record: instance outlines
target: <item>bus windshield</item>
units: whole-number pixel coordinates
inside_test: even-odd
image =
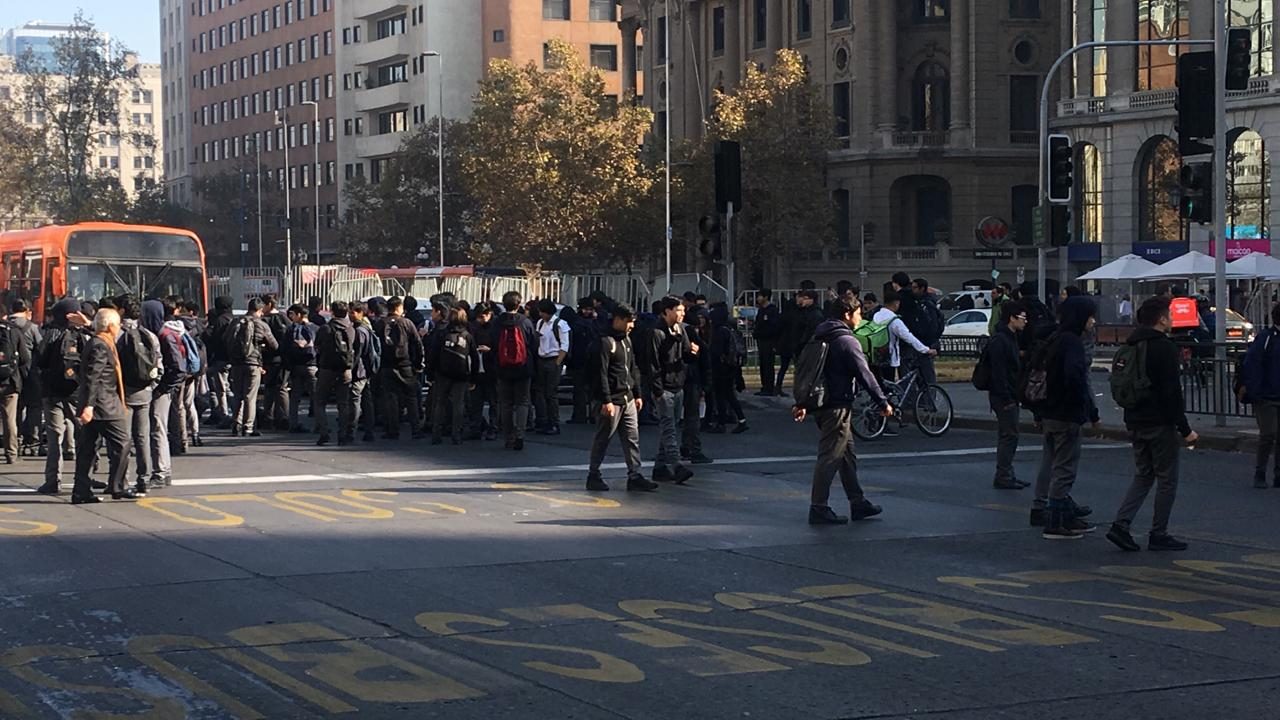
[[[169,262],[187,264],[198,264],[202,261],[196,241],[187,236],[171,233],[157,232],[80,230],[72,233],[68,236],[66,253],[69,258],[88,258],[116,260],[136,260],[146,262]]]
[[[205,281],[202,269],[197,266],[181,266],[170,264],[140,264],[128,262],[100,261],[68,259],[66,279],[68,296],[95,301],[101,298],[128,294],[144,298],[179,296],[203,306]]]

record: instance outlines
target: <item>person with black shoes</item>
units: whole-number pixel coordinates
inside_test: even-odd
[[[547,435],[559,435],[560,431],[558,389],[562,373],[562,369],[571,349],[571,330],[569,325],[561,316],[555,302],[544,298],[537,304],[538,319],[535,329],[538,338],[536,374],[533,383],[532,396],[535,410],[537,433]]]
[[[763,288],[757,292],[755,304],[757,311],[753,327],[753,336],[757,343],[761,389],[755,395],[762,396],[775,396],[775,362],[777,358],[778,344],[782,334],[781,314],[777,305],[773,303],[773,291],[768,288]]]
[[[1095,326],[1096,306],[1089,297],[1070,297],[1060,305],[1060,328],[1041,351],[1045,353],[1046,400],[1037,407],[1044,427],[1044,444],[1041,470],[1037,478],[1035,507],[1042,503],[1047,512],[1043,534],[1044,539],[1078,539],[1095,528],[1079,518],[1081,514],[1070,495],[1077,476],[1082,444],[1082,427],[1088,421],[1097,429],[1100,417],[1089,386],[1089,366],[1082,337]]]
[[[160,378],[162,365],[160,342],[155,334],[141,325],[141,306],[134,297],[124,296],[117,300],[117,306],[122,316],[122,329],[117,345],[125,388],[125,404],[128,412],[131,444],[136,481],[134,490],[145,495],[152,481],[154,467],[152,450],[151,411],[155,388]]]
[[[1239,377],[1239,395],[1242,402],[1250,402],[1253,406],[1259,437],[1255,458],[1254,488],[1264,489],[1268,488],[1267,475],[1269,466],[1275,451],[1272,478],[1273,486],[1280,489],[1280,434],[1278,430],[1280,426],[1280,304],[1271,310],[1271,326],[1261,331],[1250,344],[1245,354]]]
[[[657,302],[661,313],[657,327],[644,339],[648,347],[641,355],[642,363],[640,367],[643,383],[648,387],[659,420],[660,436],[657,460],[654,465],[653,480],[657,482],[668,481],[683,484],[693,477],[693,473],[682,464],[679,456],[680,442],[678,427],[684,407],[686,364],[696,359],[699,349],[688,337],[683,324],[685,309],[679,297],[668,296]],[[685,423],[696,423],[698,418],[687,418]]]
[[[843,524],[879,515],[883,509],[867,500],[858,479],[852,427],[854,398],[860,386],[868,391],[881,413],[887,417],[892,416],[892,409],[852,332],[862,321],[861,306],[856,299],[839,298],[831,305],[834,317],[818,325],[813,342],[827,344],[825,361],[820,365],[826,390],[820,406],[808,408],[806,398],[797,397],[792,413],[796,422],[803,422],[810,413],[814,416],[820,433],[817,458],[812,481],[809,523],[813,525]],[[830,488],[837,472],[850,503],[850,516],[838,515],[829,505]]]
[[[3,455],[6,464],[14,464],[20,448],[19,433],[19,407],[23,378],[29,372],[32,362],[29,346],[18,326],[6,319],[0,319],[0,420],[3,426]]]
[[[82,361],[82,373],[77,392],[78,420],[81,427],[78,435],[75,480],[71,500],[73,504],[97,503],[101,501],[92,491],[92,471],[98,440],[104,440],[109,464],[107,490],[113,499],[136,499],[138,494],[126,485],[129,434],[122,371],[117,350],[117,340],[121,331],[121,318],[115,309],[101,309],[95,315],[92,328],[94,334],[85,345]]]
[[[717,418],[711,388],[711,360],[709,352],[701,352],[686,362],[682,415],[684,419],[681,427],[680,460],[692,464],[708,464],[714,461],[704,453],[700,434],[704,432],[712,433],[723,432],[723,427],[716,428]],[[696,304],[696,295],[691,299],[693,304],[685,303],[690,309],[686,310],[683,329],[692,344],[702,348],[709,347],[711,332],[707,309]]]
[[[385,405],[385,439],[395,440],[399,438],[402,415],[407,416],[413,439],[421,439],[420,421],[419,375],[423,368],[423,345],[417,329],[412,322],[405,317],[403,301],[397,296],[387,301],[388,314],[383,320],[381,341],[383,352],[380,379]]]
[[[381,354],[368,316],[368,303],[356,301],[349,305],[349,316],[356,332],[356,343],[354,347],[355,365],[349,389],[350,401],[353,414],[350,427],[339,429],[339,442],[345,437],[349,442],[354,440],[355,428],[358,423],[363,429],[362,441],[373,442],[375,438],[374,429],[375,424],[374,397],[369,381],[378,374],[381,364]]]
[[[261,313],[261,318],[273,337],[275,344],[261,348],[262,363],[265,373],[260,391],[264,394],[262,415],[258,423],[258,429],[288,430],[289,370],[282,353],[288,344],[287,332],[290,324],[285,313],[278,308],[276,295],[268,293],[262,296],[263,307]]]
[[[173,446],[171,442],[176,436],[177,422],[172,425],[175,431],[171,434],[171,422],[174,406],[181,401],[181,389],[186,375],[182,335],[185,331],[180,321],[171,320],[173,305],[171,301],[147,300],[141,304],[141,325],[158,337],[161,354],[161,371],[150,408],[150,436],[152,468],[151,485],[157,487],[166,487],[171,481]]]
[[[261,435],[256,425],[258,393],[266,370],[263,364],[264,351],[277,352],[279,345],[274,334],[262,318],[263,303],[261,299],[253,298],[248,301],[246,314],[227,327],[224,339],[232,366],[231,377],[234,396],[231,435],[257,437]]]
[[[42,339],[42,334],[38,326],[33,322],[30,304],[25,300],[18,298],[12,301],[8,321],[18,328],[26,349],[33,361],[24,368],[17,412],[20,441],[19,454],[24,447],[34,452],[41,426],[41,393],[39,383],[39,373],[34,361],[37,355]]]
[[[189,446],[199,447],[203,444],[200,436],[199,413],[195,402],[203,382],[208,359],[207,349],[203,344],[204,324],[199,315],[199,306],[194,302],[175,297],[174,319],[184,325],[186,338],[184,343],[187,368],[182,385],[177,394],[172,414],[177,428],[174,440],[174,453],[184,454]]]
[[[499,418],[507,449],[520,451],[524,449],[524,438],[530,410],[531,384],[536,371],[536,361],[539,344],[538,337],[530,320],[520,313],[522,299],[519,293],[511,291],[503,295],[502,304],[504,311],[498,320],[497,349],[497,393],[499,404]]]
[[[448,425],[453,445],[462,444],[466,419],[467,391],[477,383],[480,361],[477,342],[470,332],[466,309],[454,308],[447,315],[441,328],[441,340],[432,348],[433,356],[428,364],[435,368],[432,392],[434,397],[432,445],[440,445],[443,441],[443,432],[446,426],[446,416],[450,418]]]
[[[997,420],[997,437],[996,464],[993,486],[998,489],[1022,489],[1030,484],[1017,479],[1013,463],[1019,443],[1019,424],[1021,409],[1018,399],[1018,384],[1022,365],[1019,352],[1018,334],[1025,330],[1027,323],[1025,308],[1020,301],[1007,300],[1000,305],[1000,321],[992,338],[983,351],[983,360],[989,380],[989,405]]]
[[[1130,433],[1134,452],[1135,475],[1106,538],[1126,552],[1141,549],[1130,533],[1131,525],[1153,486],[1156,490],[1153,519],[1148,539],[1148,549],[1154,551],[1181,551],[1187,549],[1188,544],[1168,534],[1168,525],[1177,490],[1180,446],[1194,444],[1199,436],[1190,426],[1186,415],[1180,375],[1180,351],[1167,334],[1172,327],[1169,299],[1153,298],[1143,303],[1137,314],[1138,327],[1125,343],[1135,349],[1130,354],[1135,361],[1146,361],[1140,373],[1133,373],[1128,377],[1143,378],[1150,384],[1144,391],[1136,391],[1131,406],[1124,409],[1125,424]]]
[[[477,373],[476,387],[469,395],[469,416],[470,428],[468,438],[473,439],[491,441],[496,439],[498,411],[497,392],[497,353],[498,328],[493,304],[487,301],[478,303],[474,309],[474,320],[470,329],[477,346],[480,362]]]
[[[315,340],[317,352],[317,378],[311,402],[315,412],[315,427],[318,438],[316,444],[320,446],[327,445],[331,439],[326,408],[330,397],[335,397],[338,410],[339,446],[351,443],[351,438],[343,435],[351,430],[355,410],[351,405],[350,387],[356,362],[356,331],[350,320],[348,303],[341,301],[330,303],[330,319],[317,330]]]
[[[723,303],[717,303],[710,308],[711,336],[708,353],[712,391],[711,396],[715,406],[714,414],[721,429],[732,424],[732,434],[739,434],[747,431],[749,427],[737,395],[743,383],[742,369],[746,359],[745,341],[736,325],[736,320],[731,318],[728,306]]]
[[[593,341],[585,378],[592,403],[600,407],[596,431],[591,447],[586,490],[591,491],[606,491],[610,489],[600,471],[609,443],[615,434],[619,435],[627,468],[627,491],[653,491],[659,486],[643,476],[641,469],[638,414],[643,402],[640,396],[640,375],[636,363],[630,334],[635,325],[634,311],[624,303],[614,306],[609,333]]]
[[[570,352],[565,366],[573,383],[573,398],[571,418],[567,422],[571,424],[584,424],[590,422],[594,414],[589,398],[587,368],[591,361],[590,352],[600,336],[600,329],[597,325],[596,310],[594,305],[588,297],[579,300],[577,312],[570,317],[567,309],[562,315],[571,326]]]
[[[225,341],[226,328],[236,319],[233,310],[233,298],[226,296],[219,296],[214,299],[214,311],[210,316],[204,332],[204,343],[208,353],[209,365],[207,373],[210,395],[210,414],[208,422],[219,427],[228,427],[231,421],[231,401],[230,362]]]
[[[74,444],[67,436],[79,433],[72,424],[78,413],[75,407],[75,397],[80,383],[82,351],[88,340],[88,319],[80,312],[81,302],[74,298],[65,298],[58,301],[49,312],[48,322],[36,364],[40,373],[43,392],[42,405],[46,439],[45,478],[37,492],[50,495],[59,495],[62,478],[62,461],[64,453],[74,460]]]
[[[286,313],[289,324],[285,332],[285,341],[281,349],[283,367],[287,370],[289,379],[289,407],[288,416],[291,433],[304,434],[309,430],[301,424],[300,413],[303,396],[309,397],[313,409],[317,407],[316,393],[317,361],[316,336],[319,328],[310,321],[310,315],[306,307],[301,304],[293,304]]]

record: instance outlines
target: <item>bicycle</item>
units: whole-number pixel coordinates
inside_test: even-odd
[[[897,382],[887,382],[881,384],[893,410],[892,418],[882,415],[867,390],[862,389],[855,395],[853,428],[855,435],[864,440],[873,440],[883,435],[891,419],[896,420],[901,428],[907,424],[904,408],[911,407],[916,425],[927,437],[940,437],[950,429],[954,416],[953,405],[947,392],[937,384],[924,385],[919,379],[919,370],[912,369]]]

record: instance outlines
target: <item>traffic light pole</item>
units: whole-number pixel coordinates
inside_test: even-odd
[[[726,269],[726,287],[728,298],[728,304],[731,309],[736,305],[736,266],[733,248],[733,231],[734,205],[731,200],[727,205],[726,219],[724,226],[724,245],[722,249],[723,254],[726,259],[725,265]]]
[[[1081,51],[1099,48],[1149,46],[1209,46],[1218,41],[1211,40],[1111,40],[1082,43],[1071,48],[1058,57],[1047,73],[1041,92],[1039,112],[1039,169],[1037,181],[1042,218],[1042,222],[1049,223],[1051,214],[1047,207],[1048,172],[1047,151],[1049,128],[1049,95],[1052,82],[1065,62]],[[1044,300],[1046,288],[1046,251],[1042,244],[1037,252],[1038,284],[1038,295]],[[1220,48],[1225,46],[1225,31],[1221,29],[1225,22],[1225,0],[1214,0],[1219,10],[1215,24],[1215,37],[1220,29],[1224,36],[1218,44]],[[1224,76],[1220,81],[1223,85],[1219,97],[1225,100],[1225,74],[1217,73]],[[1221,172],[1215,171],[1217,177],[1225,179],[1225,169]],[[1221,267],[1219,278],[1224,278],[1225,266]],[[1219,133],[1224,132],[1225,122],[1219,125]],[[1218,152],[1217,157],[1225,159],[1225,153]],[[1219,110],[1225,118],[1225,105]],[[1217,313],[1224,321],[1225,314]],[[1218,227],[1225,227],[1225,220]],[[1219,252],[1220,259],[1226,253]],[[1225,279],[1219,280],[1225,287]],[[1049,237],[1050,233],[1046,232],[1044,236]],[[1064,256],[1063,263],[1065,268],[1066,260]]]
[[[1226,280],[1227,167],[1226,158],[1228,149],[1226,140],[1227,118],[1226,106],[1227,82],[1225,69],[1227,65],[1227,0],[1216,0],[1214,14],[1215,80],[1215,123],[1213,167],[1213,217],[1214,225],[1212,241],[1215,245],[1215,328],[1216,404],[1219,410],[1214,423],[1219,427],[1226,426],[1226,418],[1222,412],[1228,390],[1226,378],[1226,314],[1230,304]]]

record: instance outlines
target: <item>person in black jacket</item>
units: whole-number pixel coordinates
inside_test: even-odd
[[[37,491],[42,494],[59,495],[62,476],[62,461],[64,452],[69,460],[75,460],[74,449],[67,439],[70,434],[69,426],[77,414],[74,403],[80,376],[79,358],[89,337],[88,329],[89,321],[81,312],[81,303],[77,298],[69,297],[58,301],[48,313],[48,322],[38,354],[37,366],[40,372],[43,392],[42,405],[47,447],[44,482]]]
[[[570,351],[566,363],[566,367],[573,383],[573,409],[568,424],[586,424],[593,415],[590,405],[586,374],[590,363],[590,350],[600,336],[601,330],[597,324],[596,309],[590,298],[583,298],[579,301],[577,313],[573,313],[566,307],[560,315],[571,327]]]
[[[349,445],[352,441],[355,409],[352,405],[351,385],[356,359],[356,331],[349,317],[349,305],[342,301],[336,301],[330,304],[330,319],[316,331],[315,342],[317,375],[311,404],[315,411],[315,430],[319,436],[316,445],[325,446],[330,440],[326,410],[328,398],[335,397],[338,410],[339,445]]]
[[[1166,334],[1171,330],[1170,300],[1156,297],[1145,301],[1136,314],[1139,326],[1126,342],[1131,346],[1145,345],[1145,374],[1151,384],[1149,393],[1133,408],[1126,408],[1124,414],[1125,424],[1131,434],[1135,461],[1135,475],[1106,538],[1123,550],[1136,551],[1140,549],[1130,533],[1130,527],[1153,485],[1157,486],[1153,519],[1148,540],[1149,550],[1182,551],[1188,544],[1168,534],[1168,525],[1178,485],[1178,457],[1182,444],[1192,445],[1199,437],[1191,428],[1186,415],[1179,370],[1179,350]]]
[[[214,299],[214,310],[205,329],[204,343],[208,351],[209,359],[209,366],[207,374],[210,390],[211,405],[209,422],[220,427],[228,427],[231,419],[230,400],[230,361],[224,337],[228,326],[236,319],[233,310],[233,298],[226,296],[220,296]]]
[[[1080,537],[1094,528],[1079,518],[1070,495],[1078,470],[1082,441],[1082,427],[1088,421],[1098,428],[1099,416],[1090,388],[1088,374],[1090,369],[1082,337],[1095,326],[1096,306],[1089,297],[1070,297],[1059,306],[1060,324],[1058,332],[1047,342],[1047,400],[1039,407],[1044,429],[1044,445],[1041,470],[1037,478],[1035,508],[1042,507],[1048,511],[1043,536],[1047,539],[1071,539]]]
[[[643,404],[640,394],[640,377],[630,336],[635,324],[635,312],[628,305],[618,304],[612,310],[610,332],[595,340],[591,348],[586,379],[591,402],[599,407],[596,432],[592,443],[586,487],[588,491],[608,491],[609,487],[602,477],[600,470],[610,441],[615,434],[619,434],[627,469],[627,491],[654,491],[658,485],[644,477],[641,471],[638,413]]]
[[[496,348],[498,357],[497,376],[497,391],[500,423],[504,434],[506,448],[518,451],[524,450],[524,440],[531,403],[531,386],[535,371],[538,348],[538,341],[532,322],[519,312],[522,304],[522,297],[518,292],[508,291],[502,298],[503,312],[497,321],[498,328]],[[517,363],[519,343],[524,345],[524,363]]]
[[[995,476],[992,485],[998,489],[1022,489],[1029,484],[1016,478],[1013,463],[1019,442],[1020,407],[1017,395],[1017,390],[1021,367],[1017,335],[1025,330],[1027,322],[1025,307],[1018,301],[1001,302],[999,321],[994,335],[984,350],[984,359],[990,374],[989,405],[997,420],[997,444]]]
[[[469,394],[470,431],[467,439],[492,441],[496,439],[498,410],[497,395],[497,347],[498,331],[493,304],[486,301],[477,304],[474,310],[474,318],[470,330],[476,342],[480,361],[474,390]]]
[[[4,460],[6,464],[13,464],[19,452],[19,402],[23,387],[23,381],[30,371],[32,360],[30,338],[24,338],[23,330],[11,321],[0,319],[0,323],[6,327],[5,337],[8,339],[9,347],[4,348],[7,378],[0,380],[0,417],[3,421]]]
[[[643,380],[654,403],[661,433],[653,475],[653,481],[673,481],[681,485],[693,477],[693,473],[680,460],[678,426],[684,407],[684,394],[687,369],[686,364],[695,360],[699,352],[699,346],[691,342],[683,324],[685,309],[679,297],[667,296],[656,303],[661,312],[657,326],[643,339],[648,348],[640,356],[640,368]],[[685,423],[697,423],[697,418],[687,418]]]
[[[432,391],[434,397],[432,422],[433,428],[432,445],[441,445],[447,410],[451,410],[450,434],[453,444],[458,445],[462,443],[466,414],[467,391],[475,386],[479,373],[480,359],[478,344],[468,328],[468,317],[465,309],[455,307],[449,310],[442,319],[443,324],[440,330],[440,341],[432,347],[433,358],[427,363],[435,369]]]
[[[753,327],[753,335],[757,344],[761,382],[761,390],[755,394],[759,396],[772,396],[776,394],[774,369],[778,348],[778,342],[782,333],[781,314],[776,304],[772,302],[773,294],[770,288],[763,288],[757,292],[756,301],[757,312]]]
[[[721,433],[728,424],[733,423],[732,433],[739,434],[749,429],[745,415],[737,396],[741,375],[743,359],[738,353],[736,330],[733,326],[736,320],[731,318],[727,304],[718,303],[710,309],[711,334],[709,360],[712,389],[711,397],[715,406],[716,423]]]
[[[815,290],[807,290],[801,292],[797,297],[798,312],[792,336],[789,338],[794,356],[798,358],[806,345],[814,338],[817,328],[823,321],[823,310],[819,302],[819,293]],[[776,385],[780,395],[783,394],[781,381]],[[836,312],[843,304],[836,304]]]
[[[385,438],[391,440],[399,439],[402,410],[407,416],[414,439],[421,439],[418,375],[423,370],[423,345],[416,327],[405,316],[403,301],[397,296],[387,301],[388,314],[383,320],[380,331],[383,355],[382,359],[380,383],[385,405]]]
[[[700,352],[686,361],[683,401],[680,454],[681,461],[693,464],[708,464],[714,461],[704,453],[700,436],[702,432],[717,433],[724,431],[716,412],[714,394],[711,384],[711,352]],[[711,328],[707,310],[694,302],[690,309],[686,310],[683,329],[690,342],[705,350],[710,347]],[[705,414],[699,412],[705,407]]]
[[[263,403],[262,415],[258,420],[258,429],[273,427],[278,430],[288,430],[289,370],[283,356],[284,350],[288,344],[287,332],[290,323],[285,313],[279,310],[276,295],[268,293],[262,296],[263,306],[260,317],[272,333],[275,344],[262,347],[262,363],[266,372],[262,382]],[[316,302],[320,298],[311,298]],[[315,317],[321,317],[317,311]]]
[[[101,500],[92,493],[92,470],[97,442],[102,439],[106,447],[109,463],[109,476],[107,488],[113,499],[134,499],[138,496],[132,488],[126,487],[129,436],[124,384],[116,343],[121,331],[121,317],[115,309],[98,310],[93,322],[94,335],[86,343],[82,359],[82,372],[77,394],[78,419],[81,427],[77,440],[77,457],[74,487],[71,500],[73,504],[95,503]]]
[[[310,397],[313,410],[317,406],[316,395],[317,362],[316,337],[319,327],[310,321],[308,309],[299,303],[288,307],[286,314],[289,321],[281,351],[282,362],[289,375],[289,416],[290,432],[301,435],[309,431],[299,421],[303,395]]]

